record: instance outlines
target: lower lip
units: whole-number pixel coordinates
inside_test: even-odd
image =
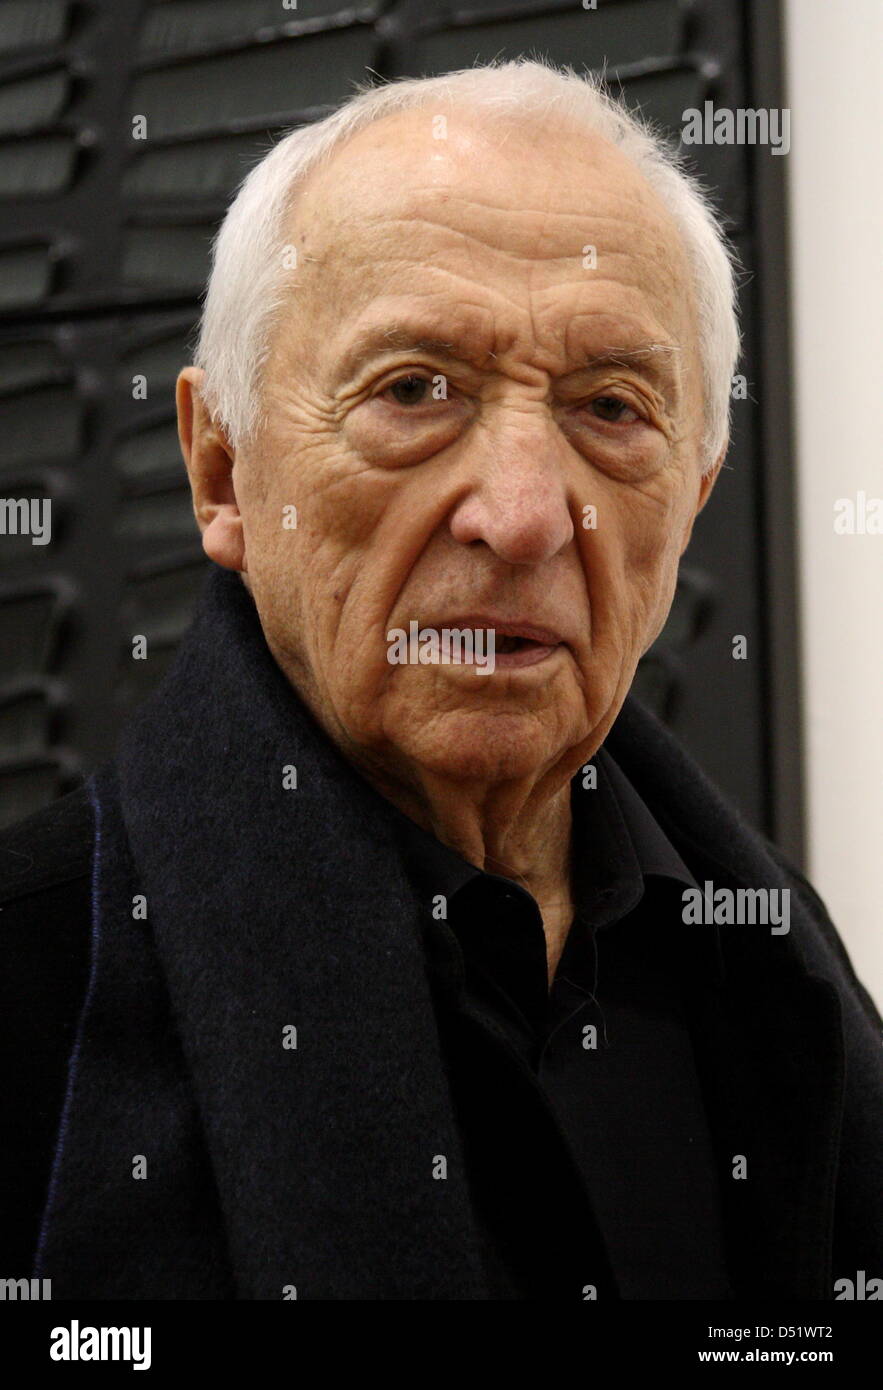
[[[553,645],[534,645],[509,652],[494,652],[494,669],[516,669],[529,667],[539,664],[561,649],[561,644]]]

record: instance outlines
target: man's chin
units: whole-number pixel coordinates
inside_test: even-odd
[[[396,729],[395,745],[409,760],[436,775],[458,781],[497,782],[536,776],[565,751],[563,746],[553,745],[552,730],[539,724],[537,717],[526,713],[491,714],[486,712],[451,712],[431,724]]]

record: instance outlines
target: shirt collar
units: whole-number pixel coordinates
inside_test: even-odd
[[[643,894],[643,880],[650,876],[668,878],[689,887],[698,887],[693,874],[610,753],[602,748],[595,756],[596,785],[585,787],[583,769],[571,781],[572,837],[572,871],[575,901],[596,927],[623,915]],[[393,806],[393,814],[408,873],[420,893],[451,897],[476,876],[483,875],[511,887],[511,880],[480,869]]]
[[[673,909],[677,909],[684,887],[699,888],[695,877],[630,780],[603,746],[589,763],[571,780],[572,838],[572,881],[576,916],[597,931],[621,920],[638,905],[650,883],[657,893],[671,895]],[[526,894],[527,890],[504,877],[480,869],[391,805],[405,868],[421,900],[428,903],[441,894],[449,904],[461,888],[478,878],[499,884],[502,889]],[[692,939],[696,955],[706,952],[709,965],[719,980],[723,977],[723,960],[719,926],[710,923],[703,928],[702,946]],[[596,779],[587,776],[587,767],[595,767]]]
[[[695,879],[688,867],[631,782],[608,751],[602,747],[596,756],[596,762],[602,770],[602,797],[607,792],[605,810],[612,815],[614,803],[632,843],[635,855],[644,876],[653,875],[672,878],[694,886]],[[579,779],[574,779],[574,787]]]
[[[597,929],[622,919],[639,901],[649,884],[655,885],[655,893],[668,901],[671,911],[681,913],[684,888],[699,889],[696,878],[631,781],[608,750],[600,748],[593,761],[597,774],[597,786],[585,788],[583,769],[571,783],[574,832],[572,874],[578,916],[587,906],[589,922]],[[725,977],[720,929],[715,923],[703,927],[704,936],[678,936],[695,960],[704,959],[713,978],[720,982]],[[597,831],[599,840],[590,837]]]

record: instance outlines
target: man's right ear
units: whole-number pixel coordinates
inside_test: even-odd
[[[212,421],[201,396],[205,373],[194,365],[182,368],[177,380],[176,395],[179,441],[188,473],[195,516],[202,535],[203,547],[208,557],[223,567],[240,572],[247,571],[243,525],[233,486],[234,455],[222,433]]]

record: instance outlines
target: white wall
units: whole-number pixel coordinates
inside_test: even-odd
[[[883,497],[883,10],[879,0],[785,0],[786,103],[791,107],[791,150],[788,156],[796,407],[799,571],[802,611],[810,879],[827,904],[858,973],[879,1006],[883,1007],[883,535],[836,535],[833,528],[834,502],[840,497]]]

